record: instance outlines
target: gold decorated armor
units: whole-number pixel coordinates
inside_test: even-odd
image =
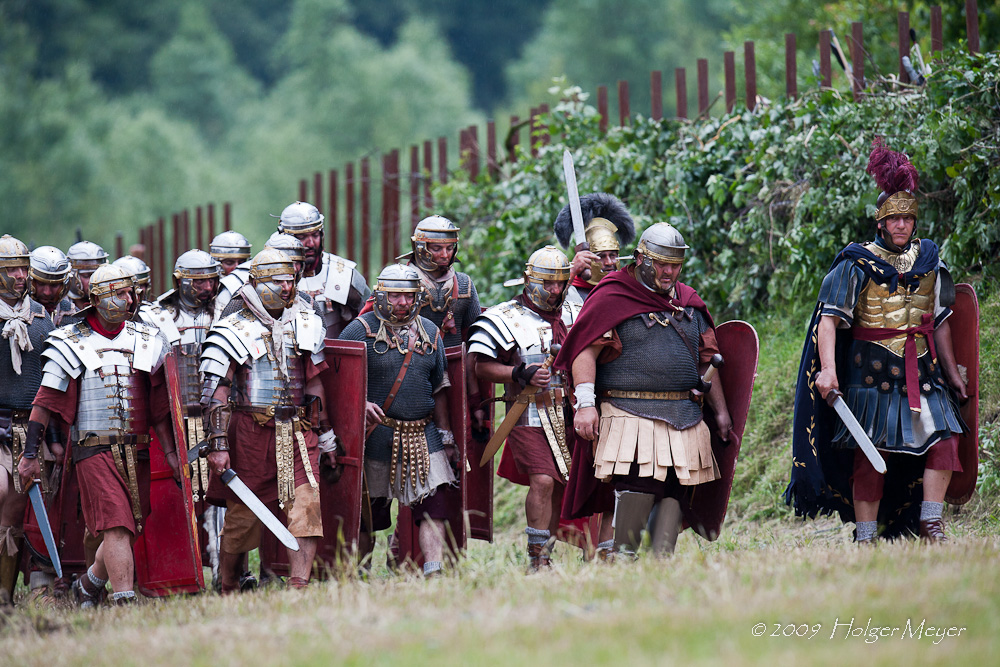
[[[864,287],[855,306],[854,319],[855,326],[866,328],[882,328],[903,329],[920,326],[923,314],[933,314],[935,305],[935,287],[937,276],[936,272],[930,272],[920,280],[916,289],[911,291],[901,281],[895,292],[890,292],[888,286],[871,281]],[[890,263],[900,274],[911,269],[919,254],[919,241],[915,239],[908,250],[901,253],[893,253],[873,243],[866,244],[865,248]],[[902,333],[895,338],[874,342],[902,358],[907,335]],[[928,347],[925,335],[918,335],[915,340],[918,357],[926,354]]]

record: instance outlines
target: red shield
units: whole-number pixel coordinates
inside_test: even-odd
[[[469,424],[466,384],[465,348],[463,344],[445,349],[449,378],[451,385],[447,390],[450,425],[459,450],[461,464],[458,471],[461,505],[455,504],[449,508],[449,516],[446,526],[446,543],[455,553],[464,551],[467,545],[466,513],[469,473],[468,468],[479,468],[468,456],[467,445],[467,435]],[[399,542],[399,562],[411,561],[418,565],[423,565],[423,555],[420,550],[418,536],[418,529],[410,508],[400,506],[397,518],[396,531]],[[468,460],[469,466],[463,465]]]
[[[713,433],[713,448],[722,476],[719,480],[699,485],[683,509],[685,522],[703,537],[713,542],[719,536],[728,505],[737,460],[748,413],[758,361],[759,343],[756,331],[749,323],[733,320],[719,325],[716,329],[717,343],[726,363],[719,369],[718,377],[722,384],[732,425],[728,444],[722,442],[715,433],[714,417],[709,407],[705,408],[706,420]]]
[[[138,590],[147,597],[159,597],[181,593],[196,593],[204,588],[201,552],[198,542],[198,528],[193,504],[190,471],[184,455],[187,441],[175,351],[165,356],[164,367],[171,411],[170,417],[179,459],[182,463],[181,486],[177,484],[155,435],[150,446],[150,514],[134,545],[135,561]]]
[[[966,503],[971,497],[976,487],[978,471],[979,377],[979,308],[976,293],[971,285],[960,284],[956,286],[956,300],[952,308],[953,313],[947,320],[950,324],[954,352],[957,364],[966,368],[968,401],[961,408],[961,414],[970,432],[959,437],[959,457],[964,471],[953,473],[946,495],[947,502],[958,505]]]
[[[471,468],[466,474],[466,501],[470,538],[493,542],[493,520],[494,462],[490,461],[485,467],[479,465],[486,446],[493,432],[494,404],[491,400],[494,395],[494,385],[490,382],[478,381],[479,393],[484,401],[489,401],[484,407],[487,428],[477,434],[472,431],[472,414],[476,406],[468,406],[469,414],[469,423],[466,433],[467,459]],[[466,366],[466,373],[474,372]]]
[[[328,368],[321,376],[324,388],[326,409],[338,439],[338,462],[343,465],[343,473],[338,482],[331,485],[319,476],[321,510],[324,536],[318,546],[316,557],[321,566],[316,574],[320,578],[352,567],[360,529],[365,430],[365,410],[367,399],[367,372],[366,347],[363,342],[331,339],[326,339],[325,358]],[[262,567],[284,576],[288,575],[287,551],[269,531],[262,529],[260,551]],[[287,519],[274,503],[270,508],[281,521]]]

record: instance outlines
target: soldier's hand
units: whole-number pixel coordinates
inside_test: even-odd
[[[49,450],[57,462],[63,459],[65,453],[65,449],[61,442],[56,441],[49,444]]]
[[[537,369],[532,376],[529,384],[543,389],[547,388],[551,378],[551,371],[547,368],[543,367],[539,364],[534,364],[528,367],[529,371],[533,367],[537,367]]]
[[[600,259],[594,252],[587,250],[580,250],[574,257],[571,264],[571,278],[579,276],[586,280],[590,277],[592,262],[600,263]]]
[[[816,375],[815,386],[824,400],[832,389],[839,389],[839,383],[835,369],[825,368]]]
[[[947,382],[954,391],[959,399],[964,404],[968,399],[966,383],[956,369],[953,373],[948,373]]]
[[[596,407],[591,406],[579,409],[574,416],[573,421],[575,430],[578,436],[587,440],[596,441],[599,431],[599,414]]]
[[[18,466],[18,473],[20,477],[21,486],[22,490],[26,491],[34,480],[40,478],[40,466],[38,458],[26,458],[22,457]]]
[[[336,461],[336,454],[331,452],[322,454],[320,458],[320,474],[323,480],[329,484],[336,484],[340,479],[344,470],[344,465]]]
[[[181,480],[181,475],[178,457],[176,450],[165,455],[165,460],[170,467],[175,481],[180,482]]]
[[[719,436],[723,441],[728,443],[729,439],[729,436],[732,426],[731,418],[727,410],[726,411],[716,415],[716,423]]]
[[[477,409],[472,412],[472,425],[474,429],[480,430],[486,427],[486,414],[485,410],[481,409]]]
[[[367,402],[366,407],[366,423],[369,428],[377,424],[381,424],[384,418],[384,413],[378,404],[371,402]]]
[[[231,467],[229,452],[227,451],[216,451],[208,454],[207,459],[209,463],[210,470],[216,475],[220,475],[227,469]]]

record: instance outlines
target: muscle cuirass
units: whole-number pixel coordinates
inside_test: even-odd
[[[277,406],[301,406],[304,401],[305,375],[305,358],[297,353],[289,339],[285,346],[288,380],[282,374],[277,360],[270,352],[254,360],[250,360],[236,376],[233,389],[235,394],[240,397],[238,404],[258,407]]]
[[[0,338],[0,396],[0,407],[30,410],[42,378],[42,360],[41,353],[46,338],[53,329],[52,322],[46,317],[44,307],[32,300],[30,321],[27,325],[28,335],[32,347],[31,351],[21,350],[21,371],[19,375],[13,371],[11,352],[9,339]],[[7,320],[0,320],[0,330],[6,324]]]
[[[685,309],[679,318],[667,312],[642,314],[625,320],[614,329],[621,340],[622,350],[620,356],[609,362],[597,365],[595,388],[599,395],[605,390],[659,393],[674,392],[681,394],[697,387],[699,377],[698,356],[700,337],[705,325],[700,313],[691,307]],[[618,408],[639,416],[666,421],[677,429],[689,428],[702,420],[701,407],[687,397],[675,399],[611,397],[607,399]],[[677,332],[679,328],[688,342]]]
[[[920,279],[918,287],[913,292],[901,283],[895,292],[890,292],[887,286],[870,281],[861,290],[854,314],[854,325],[863,328],[884,328],[903,329],[920,326],[923,314],[934,314],[936,273],[932,272]],[[903,355],[906,338],[905,333],[894,338],[876,342],[898,356]],[[927,352],[928,348],[925,336],[919,334],[916,338],[917,353],[920,357]]]
[[[131,351],[115,346],[97,350],[104,364],[99,369],[86,371],[81,377],[76,427],[80,437],[84,437],[88,432],[117,431],[123,434],[133,433],[144,434],[149,430],[147,419],[147,392],[139,383],[145,381],[131,368]]]

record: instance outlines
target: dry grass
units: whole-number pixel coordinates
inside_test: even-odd
[[[553,573],[523,576],[522,536],[510,532],[491,545],[475,542],[467,560],[452,574],[431,583],[414,577],[379,577],[370,582],[350,581],[320,584],[305,592],[277,590],[227,599],[212,595],[147,604],[137,609],[108,609],[89,614],[70,610],[31,611],[11,617],[2,632],[1,663],[22,665],[83,664],[439,664],[612,663],[651,664],[687,661],[732,665],[795,660],[821,664],[857,661],[888,663],[987,663],[996,650],[996,629],[1000,624],[1000,584],[995,576],[1000,538],[972,518],[951,525],[952,544],[932,548],[913,541],[860,550],[849,543],[849,530],[830,520],[802,524],[786,520],[733,526],[713,545],[685,532],[674,558],[607,565],[580,562],[577,552],[561,544]],[[846,625],[831,639],[835,621],[887,627],[965,627],[960,636],[942,638],[881,638],[868,644],[863,637],[848,637]],[[808,637],[753,637],[752,629],[764,622],[767,634],[790,625]]]

